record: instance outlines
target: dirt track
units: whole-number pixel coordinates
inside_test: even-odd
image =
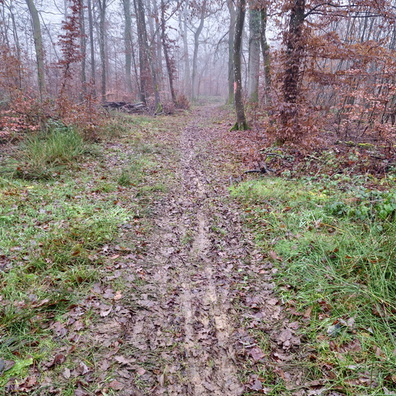
[[[136,306],[135,312],[128,324],[125,342],[130,356],[140,367],[139,382],[145,390],[126,391],[125,395],[219,395],[235,396],[245,394],[254,379],[249,379],[250,385],[242,384],[241,371],[247,359],[254,363],[262,361],[266,358],[254,340],[242,326],[243,322],[254,317],[257,323],[264,323],[263,330],[272,331],[271,325],[280,318],[280,307],[273,298],[270,268],[264,269],[261,255],[255,250],[249,236],[243,230],[238,209],[227,199],[229,178],[223,171],[224,160],[217,150],[222,138],[215,126],[208,121],[215,113],[214,108],[206,107],[196,111],[183,130],[176,145],[179,158],[176,168],[176,186],[157,205],[154,216],[155,228],[147,249],[148,253],[139,265],[147,275],[148,283],[141,287],[138,300],[135,293],[130,296]],[[256,279],[244,284],[241,280],[245,275],[253,275]],[[130,389],[135,389],[136,378]],[[272,298],[272,304],[265,303]],[[240,310],[242,302],[244,309]]]

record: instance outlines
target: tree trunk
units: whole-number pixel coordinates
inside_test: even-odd
[[[95,58],[94,41],[93,28],[93,24],[92,5],[91,0],[88,0],[87,4],[88,10],[89,33],[90,48],[91,68],[91,76],[92,92],[93,96],[96,96],[96,69]]]
[[[157,76],[154,63],[152,58],[152,54],[148,44],[147,35],[145,13],[144,5],[142,0],[135,0],[135,5],[137,20],[137,24],[139,40],[139,50],[141,82],[141,100],[146,104],[147,86],[147,69],[151,73],[155,102],[155,112],[162,112],[162,107],[160,99]]]
[[[99,48],[101,63],[102,74],[101,75],[101,96],[102,102],[106,102],[107,78],[107,70],[106,47],[106,18],[107,0],[98,0],[99,8],[100,12],[99,19]]]
[[[18,67],[18,75],[17,86],[20,90],[22,87],[22,69],[21,64],[22,60],[21,55],[21,48],[18,34],[18,30],[16,24],[15,16],[13,10],[12,4],[8,6],[12,22],[13,30],[13,35],[16,48],[16,50],[18,62],[17,69]]]
[[[283,86],[284,108],[281,113],[281,120],[284,131],[282,136],[278,139],[278,143],[282,144],[288,140],[298,140],[301,133],[298,127],[298,118],[299,114],[298,107],[298,102],[300,98],[300,68],[304,49],[303,36],[303,26],[305,18],[305,0],[294,0],[291,10],[289,28],[286,38],[285,68]]]
[[[169,53],[169,44],[167,41],[166,31],[165,16],[165,7],[164,0],[161,0],[161,37],[165,59],[167,70],[170,90],[172,101],[176,106],[177,102],[176,96],[174,88],[174,76],[173,63]]]
[[[271,105],[271,68],[270,49],[266,38],[267,16],[267,8],[263,7],[261,10],[261,28],[260,37],[262,53],[264,66],[264,85],[265,89],[264,94],[264,105]]]
[[[33,0],[26,0],[26,1],[32,21],[33,32],[37,66],[37,73],[39,92],[40,96],[40,100],[43,100],[44,95],[46,94],[45,71],[44,56],[44,52],[40,21],[38,12],[36,8]]]
[[[199,38],[203,29],[206,11],[207,0],[204,0],[201,10],[200,22],[197,29],[194,34],[194,50],[193,54],[192,73],[191,92],[191,96],[192,100],[194,100],[196,95],[196,81],[198,62],[198,60]]]
[[[125,66],[126,80],[127,91],[130,95],[133,93],[132,80],[132,33],[131,28],[132,24],[131,13],[131,5],[130,0],[123,0],[124,13],[125,23],[124,31],[125,53]]]
[[[229,10],[230,16],[230,22],[228,38],[228,97],[227,104],[234,104],[234,66],[233,62],[234,54],[233,55],[234,47],[235,23],[236,15],[234,5],[232,0],[227,0],[227,6]]]
[[[149,67],[145,47],[145,40],[146,36],[145,31],[144,11],[143,7],[142,2],[138,0],[134,0],[134,4],[136,17],[138,37],[139,61],[140,99],[146,106],[147,102],[147,98],[148,76],[147,71]]]
[[[231,130],[244,130],[249,129],[246,121],[242,94],[241,61],[242,38],[243,32],[243,28],[245,16],[246,8],[246,0],[238,0],[237,7],[237,13],[235,30],[234,47],[234,78],[235,106],[237,118],[237,122],[236,123]]]
[[[183,41],[183,45],[184,71],[184,80],[185,92],[184,92],[186,96],[191,97],[191,84],[190,61],[189,55],[188,38],[187,20],[188,16],[187,13],[187,9],[188,8],[184,7],[183,13],[180,14],[180,21],[181,29],[183,32],[182,37]],[[183,14],[183,20],[181,18]]]
[[[250,9],[249,14],[250,15],[249,22],[249,49],[248,72],[248,94],[250,102],[254,103],[258,103],[259,72],[260,64],[260,31],[261,13],[259,9]]]
[[[81,58],[81,99],[85,98],[86,90],[86,83],[87,79],[86,72],[86,42],[85,25],[84,4],[84,0],[79,0],[79,14],[80,32],[80,36]]]

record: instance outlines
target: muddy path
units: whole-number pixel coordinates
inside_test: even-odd
[[[130,385],[130,391],[123,394],[172,395],[221,395],[234,396],[253,393],[255,380],[244,378],[242,373],[247,362],[264,364],[265,355],[244,325],[253,319],[265,330],[272,332],[281,315],[281,308],[273,295],[273,284],[271,278],[271,266],[264,263],[261,254],[255,250],[251,235],[245,233],[239,211],[228,197],[229,177],[224,169],[227,160],[218,150],[230,151],[222,146],[221,133],[210,120],[217,112],[214,107],[203,107],[195,111],[180,132],[178,139],[174,141],[176,156],[174,185],[166,196],[157,202],[154,213],[154,228],[147,247],[147,253],[137,265],[146,275],[146,282],[128,296],[133,312],[128,322],[123,343],[124,354],[133,362],[137,374]],[[260,381],[256,381],[256,389],[261,391]]]

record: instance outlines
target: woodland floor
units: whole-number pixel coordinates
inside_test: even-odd
[[[127,159],[137,155],[127,138],[118,138],[105,144],[104,156],[86,165],[91,175],[87,190],[94,202],[110,199],[130,214],[129,219],[121,222],[117,239],[100,247],[94,256],[104,259],[99,276],[63,314],[50,317],[47,322],[47,336],[55,340],[50,356],[32,361],[24,379],[9,379],[3,394],[70,395],[200,395],[228,396],[266,394],[309,395],[321,394],[322,384],[317,378],[310,382],[302,369],[301,360],[309,358],[297,331],[300,325],[287,319],[285,307],[274,292],[273,276],[277,271],[271,262],[279,258],[271,251],[269,260],[255,245],[254,236],[245,226],[244,212],[229,194],[229,187],[247,168],[244,158],[264,145],[259,135],[229,132],[230,124],[227,113],[216,106],[199,106],[189,114],[159,118],[153,123],[140,128],[142,151],[149,152],[155,164],[148,169],[140,184],[127,187],[108,188],[102,184],[110,180],[129,164]],[[285,390],[272,393],[273,389],[266,386],[260,373],[266,372],[281,379]],[[6,256],[2,256],[3,267],[7,267]],[[334,391],[325,395],[342,395]],[[72,199],[78,200],[81,192]]]

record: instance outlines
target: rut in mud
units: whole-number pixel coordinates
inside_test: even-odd
[[[208,121],[215,109],[206,107],[191,117],[176,143],[179,157],[176,166],[176,185],[156,206],[154,217],[155,225],[152,238],[148,242],[147,253],[137,265],[147,274],[148,282],[140,288],[139,294],[131,291],[130,301],[135,310],[128,323],[124,342],[129,355],[140,367],[138,371],[142,392],[135,391],[125,394],[176,395],[219,395],[235,396],[245,394],[246,387],[241,378],[241,368],[246,360],[261,361],[265,356],[242,326],[243,319],[254,314],[265,330],[272,326],[271,322],[280,318],[280,306],[267,304],[266,300],[273,297],[270,271],[262,270],[262,256],[256,251],[250,237],[244,233],[238,211],[227,200],[229,181],[221,171],[222,158],[216,150],[215,140],[219,141],[218,131]],[[260,283],[241,292],[236,286],[241,277],[240,272],[246,270],[260,272]],[[245,300],[244,312],[236,312],[236,300],[242,295]]]
[[[136,345],[137,349],[149,349],[157,347],[176,345],[170,353],[164,352],[162,356],[165,367],[158,380],[158,385],[153,391],[157,394],[216,395],[241,395],[244,389],[238,381],[233,337],[235,312],[233,310],[228,288],[227,267],[229,272],[233,264],[224,258],[226,248],[221,251],[212,241],[211,229],[213,218],[221,216],[216,205],[217,195],[223,193],[214,188],[211,180],[214,175],[208,167],[211,163],[208,136],[203,135],[199,124],[205,120],[199,117],[194,119],[184,130],[180,139],[180,165],[177,172],[178,188],[157,207],[155,237],[151,242],[149,257],[152,259],[150,271],[157,284],[148,285],[149,291],[143,304],[147,306],[135,318],[129,342]]]

